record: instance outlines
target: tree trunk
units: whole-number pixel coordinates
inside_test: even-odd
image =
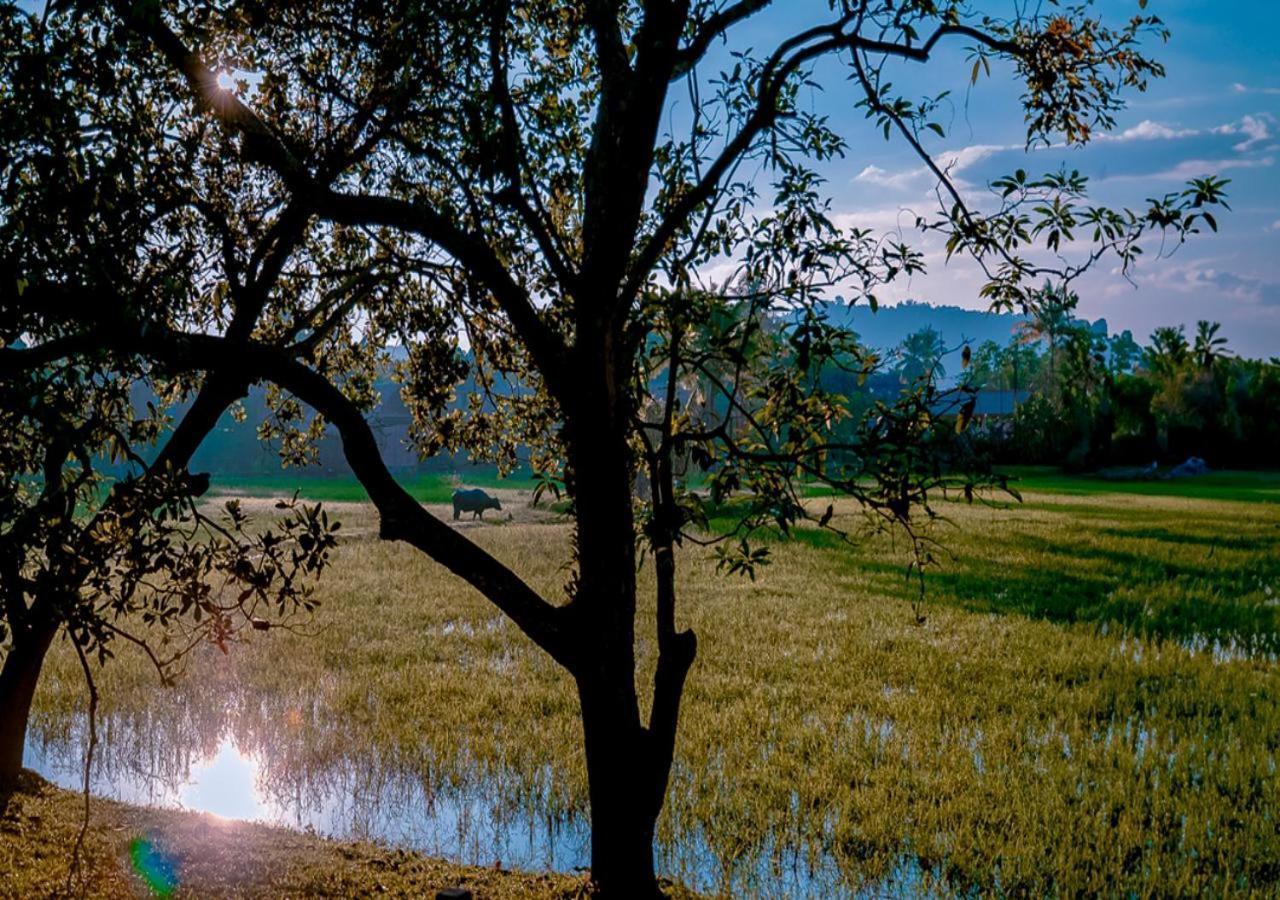
[[[635,678],[634,619],[636,602],[634,542],[628,489],[623,502],[601,503],[600,495],[579,502],[579,581],[574,602],[582,652],[572,667],[580,698],[591,813],[592,835],[591,872],[598,890],[606,897],[659,897],[653,862],[654,827],[662,796],[654,797],[654,768],[651,736],[641,721]]]
[[[590,675],[578,680],[581,703],[591,812],[591,874],[600,895],[606,897],[661,897],[656,881],[653,854],[655,824],[660,805],[653,802],[651,790],[653,762],[647,733],[629,712],[627,700]]]
[[[583,360],[582,370],[602,372],[599,378],[588,379],[568,417],[568,448],[577,526],[577,579],[570,605],[579,651],[570,668],[579,689],[592,824],[591,874],[597,888],[606,897],[657,897],[658,893],[653,860],[654,827],[661,801],[653,798],[652,740],[641,720],[635,677],[636,541],[632,504],[633,465],[628,441],[629,413],[620,400],[609,352]],[[586,346],[606,348],[609,342],[589,340]]]
[[[29,716],[35,691],[46,654],[57,631],[56,626],[40,625],[14,635],[14,642],[0,669],[0,787],[13,784],[21,771]]]

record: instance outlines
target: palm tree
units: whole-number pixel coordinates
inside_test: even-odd
[[[1030,310],[1032,318],[1019,324],[1022,343],[1036,344],[1047,340],[1049,351],[1049,365],[1050,381],[1056,384],[1055,357],[1061,338],[1077,328],[1072,317],[1079,298],[1064,288],[1059,289],[1047,283],[1036,295]]]
[[[940,360],[946,350],[940,334],[929,325],[905,337],[897,351],[897,374],[904,383],[911,384],[931,373],[936,378],[945,377],[946,372]]]
[[[1150,338],[1151,344],[1146,353],[1148,368],[1159,375],[1170,376],[1187,363],[1190,357],[1190,346],[1187,341],[1184,326],[1162,326],[1154,331]]]
[[[1197,332],[1194,345],[1194,352],[1202,370],[1211,371],[1219,358],[1229,355],[1225,348],[1228,342],[1226,338],[1218,336],[1221,325],[1216,322],[1211,323],[1205,319],[1197,322]]]
[[[1126,330],[1119,335],[1114,336],[1108,339],[1108,364],[1113,375],[1118,375],[1130,372],[1137,361],[1141,358],[1142,348],[1134,339],[1130,331]]]

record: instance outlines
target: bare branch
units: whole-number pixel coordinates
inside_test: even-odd
[[[689,73],[705,55],[714,41],[724,35],[730,28],[772,5],[773,0],[739,0],[707,18],[697,30],[692,39],[679,52],[670,79],[675,80]]]
[[[566,385],[562,370],[565,348],[562,341],[543,321],[528,296],[487,243],[423,201],[411,203],[387,197],[343,194],[324,186],[261,118],[229,91],[219,89],[216,73],[163,22],[156,5],[115,0],[114,7],[129,25],[151,40],[170,64],[182,73],[202,106],[245,139],[245,157],[264,163],[279,175],[305,207],[330,220],[353,225],[383,224],[403,228],[441,247],[475,275],[495,297],[527,344],[535,361],[553,393]]]
[[[829,53],[845,49],[897,57],[920,62],[927,61],[935,45],[946,36],[957,35],[969,37],[998,52],[1014,55],[1019,51],[1017,45],[964,25],[949,25],[938,28],[920,47],[867,38],[843,31],[856,17],[846,16],[830,24],[813,28],[789,38],[778,46],[762,69],[757,104],[736,135],[728,142],[697,183],[666,211],[654,232],[636,254],[623,294],[631,297],[644,282],[669,244],[695,210],[713,197],[722,180],[757,138],[773,124],[779,112],[777,104],[787,80],[809,62]]]

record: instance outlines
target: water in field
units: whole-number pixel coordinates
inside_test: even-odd
[[[774,544],[775,562],[758,582],[727,581],[696,549],[682,555],[682,606],[701,648],[682,711],[682,737],[658,839],[659,872],[694,889],[730,896],[919,896],[932,890],[1023,895],[1221,895],[1274,885],[1280,717],[1280,507],[1159,498],[1111,501],[1042,495],[1020,510],[950,507],[954,560],[931,575],[926,622],[916,621],[892,542],[837,549],[803,541]],[[384,842],[469,864],[570,872],[589,863],[589,836],[578,705],[571,679],[485,602],[410,548],[378,542],[372,516],[352,506],[343,510],[346,538],[321,589],[319,615],[306,633],[271,632],[223,655],[206,647],[173,689],[159,689],[145,663],[121,657],[103,670],[101,740],[90,780],[97,795]],[[79,788],[85,742],[82,677],[73,656],[54,653],[45,669],[27,763],[62,786]],[[481,544],[551,596],[563,585],[571,534],[558,524],[476,529]],[[640,673],[652,672],[654,643],[640,635]]]
[[[350,760],[322,771],[308,771],[304,761],[297,769],[271,754],[242,748],[233,733],[224,734],[210,753],[165,758],[163,747],[147,747],[144,756],[135,755],[147,738],[122,733],[118,723],[107,722],[108,737],[98,745],[91,780],[93,794],[139,805],[161,806],[208,813],[230,820],[255,821],[307,830],[334,837],[373,840],[471,864],[569,871],[586,860],[588,832],[580,821],[536,820],[506,807],[501,797],[481,789],[462,791],[433,789],[407,773],[383,770],[375,759]],[[28,739],[27,765],[63,787],[82,789],[84,749],[83,729],[76,728],[71,741]]]
[[[539,796],[540,788],[513,778],[464,785],[436,784],[400,765],[370,756],[319,761],[305,743],[262,743],[264,729],[228,726],[217,733],[198,734],[200,718],[214,712],[206,708],[167,722],[150,712],[102,718],[90,781],[93,794],[133,804],[203,812],[230,820],[254,821],[316,832],[325,836],[375,841],[473,865],[572,872],[589,866],[589,826],[584,814],[549,814],[550,798]],[[688,886],[710,892],[740,887],[760,896],[918,896],[925,892],[922,873],[914,860],[905,859],[891,876],[876,884],[854,889],[833,859],[795,848],[774,847],[749,857],[723,858],[695,833],[676,843],[658,845],[660,870]],[[82,790],[87,730],[83,719],[44,716],[33,723],[26,750],[26,765],[64,788]]]
[[[515,805],[501,783],[462,786],[434,785],[403,767],[370,756],[316,760],[305,743],[263,743],[261,734],[239,733],[233,726],[188,742],[193,721],[181,722],[178,730],[145,712],[135,717],[111,717],[99,722],[99,736],[90,783],[93,794],[135,804],[199,811],[234,820],[254,821],[313,831],[329,836],[380,841],[471,864],[569,871],[587,860],[589,832],[581,820],[529,816],[533,798]],[[82,789],[86,731],[83,722],[65,723],[46,729],[37,723],[28,739],[26,764],[55,783],[76,790]]]

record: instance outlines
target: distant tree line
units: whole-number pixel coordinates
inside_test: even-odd
[[[1266,467],[1280,457],[1280,363],[1241,358],[1232,353],[1218,323],[1200,320],[1193,336],[1183,327],[1158,327],[1143,347],[1128,330],[1108,336],[1102,322],[1094,324],[1073,317],[1078,298],[1046,288],[1034,313],[1019,323],[1007,343],[987,340],[970,347],[963,363],[961,346],[948,347],[941,332],[928,325],[906,335],[896,347],[881,351],[859,344],[857,360],[835,358],[817,377],[823,389],[846,398],[845,430],[850,432],[880,404],[890,404],[923,382],[957,382],[962,390],[938,412],[956,414],[965,388],[978,396],[973,427],[962,440],[996,464],[1055,464],[1078,469],[1117,465],[1179,462],[1194,454],[1216,467]],[[194,464],[230,476],[263,474],[280,469],[280,454],[263,437],[257,424],[269,415],[262,389],[255,389],[244,399],[241,414],[227,413],[195,454]],[[373,378],[379,404],[367,417],[393,471],[444,471],[469,462],[467,454],[448,453],[422,458],[409,437],[410,413],[402,401],[391,363]],[[350,473],[335,434],[325,434],[310,465],[296,471],[300,477]],[[456,387],[450,407],[459,409],[469,397],[485,395],[467,378]],[[710,385],[690,385],[686,391],[709,398],[714,392]],[[143,410],[153,396],[137,394],[133,406]],[[507,448],[518,458],[528,458],[528,447]],[[712,400],[705,414],[727,415]],[[495,389],[500,394],[519,389],[510,384]],[[665,385],[656,381],[650,388],[659,393]]]
[[[947,346],[941,333],[928,325],[906,336],[896,347],[880,352],[863,348],[863,366],[831,364],[815,375],[825,390],[844,397],[846,416],[837,431],[874,416],[925,382],[956,385],[943,393],[933,411],[941,419],[963,419],[966,427],[955,429],[958,451],[996,465],[1045,464],[1080,470],[1129,465],[1175,464],[1197,455],[1216,468],[1273,468],[1280,457],[1280,359],[1245,359],[1232,353],[1218,323],[1200,320],[1193,335],[1183,326],[1157,328],[1143,347],[1129,331],[1109,336],[1103,322],[1091,323],[1074,317],[1077,295],[1045,286],[1031,312],[1007,341]]]
[[[1058,464],[1077,469],[1117,465],[1179,462],[1195,455],[1220,468],[1272,467],[1280,457],[1280,359],[1260,360],[1239,358],[1230,351],[1217,323],[1200,320],[1193,336],[1182,326],[1157,328],[1144,348],[1127,331],[1111,337],[1072,317],[1077,297],[1049,297],[1004,347],[988,340],[975,349],[962,380],[976,389],[1011,391],[1018,400],[1011,417],[980,417],[966,437],[998,463]]]

